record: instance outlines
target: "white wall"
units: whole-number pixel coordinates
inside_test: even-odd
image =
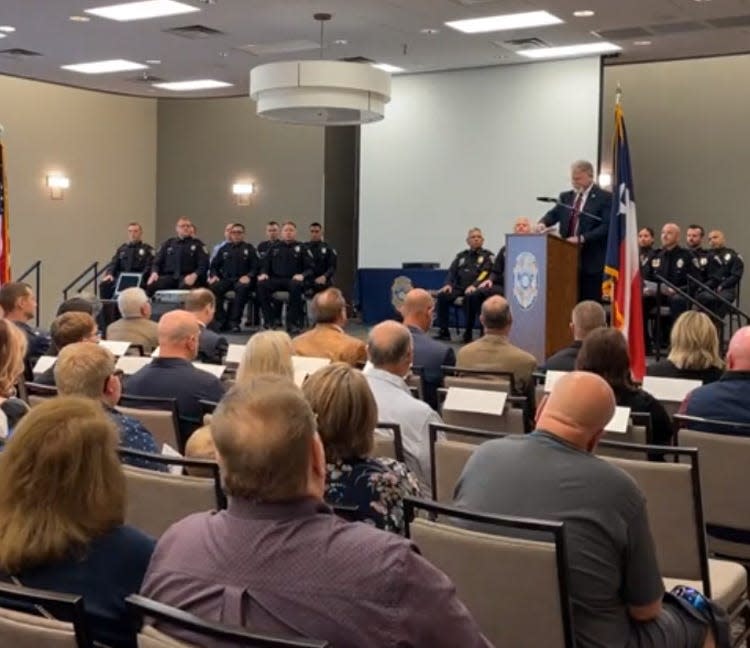
[[[400,267],[401,261],[439,261],[446,267],[463,244],[469,226],[482,227],[487,247],[498,250],[516,217],[524,214],[536,221],[550,206],[535,201],[536,195],[556,195],[569,186],[569,164],[576,159],[587,159],[596,164],[599,117],[600,65],[598,57],[557,62],[529,64],[393,77],[392,98],[382,122],[362,127],[359,247],[359,267]]]

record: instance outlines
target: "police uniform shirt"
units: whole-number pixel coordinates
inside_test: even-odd
[[[477,285],[488,278],[493,266],[494,256],[491,251],[484,248],[480,248],[476,250],[468,249],[464,250],[457,255],[451,265],[449,270],[447,282],[455,289],[463,291],[471,285]]]
[[[651,261],[647,279],[654,281],[658,281],[658,274],[677,287],[684,289],[688,287],[688,275],[695,272],[695,267],[693,254],[688,250],[680,246],[676,246],[669,250],[665,249],[661,249],[655,253]]]
[[[222,279],[229,279],[235,281],[243,276],[247,276],[252,279],[255,275],[257,271],[258,259],[254,246],[246,242],[239,242],[237,243],[225,243],[220,249],[211,264],[211,272],[215,275]]]
[[[651,261],[658,252],[659,251],[650,246],[644,247],[639,247],[639,258],[640,266],[642,271],[648,269]]]
[[[505,265],[506,249],[504,245],[499,251],[495,258],[490,275],[489,277],[493,284],[504,288]]]
[[[693,264],[694,270],[699,280],[704,281],[707,275],[707,269],[710,251],[699,247],[700,248],[687,248],[695,260]]]
[[[160,275],[172,275],[176,277],[182,277],[192,273],[203,275],[207,272],[209,263],[208,250],[201,240],[191,237],[180,238],[173,237],[166,240],[157,251],[154,261],[153,271]]]
[[[262,261],[264,273],[274,278],[288,279],[297,274],[301,274],[308,278],[311,274],[311,260],[303,243],[296,241],[286,242],[282,241],[270,247]]]
[[[117,249],[107,269],[108,273],[116,276],[124,272],[133,272],[144,273],[150,268],[153,261],[154,253],[152,246],[141,241],[124,243]]]
[[[258,244],[257,248],[257,252],[258,256],[262,259],[275,244],[279,243],[279,241],[264,240]]]
[[[334,248],[324,241],[312,241],[305,244],[310,255],[312,262],[312,271],[313,279],[324,275],[329,281],[336,272],[337,258],[337,254]]]
[[[707,258],[708,260],[706,268],[706,285],[717,290],[724,290],[736,288],[740,281],[744,272],[744,262],[741,256],[735,250],[724,247],[708,251]]]

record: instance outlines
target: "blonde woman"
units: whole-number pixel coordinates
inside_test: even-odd
[[[271,374],[282,375],[293,380],[294,374],[292,360],[293,351],[291,338],[286,332],[278,331],[264,331],[255,334],[249,338],[237,372],[237,384],[244,384],[250,377],[262,374]]]
[[[22,417],[29,411],[28,405],[22,400],[15,397],[17,381],[24,375],[24,359],[27,347],[27,339],[21,330],[11,322],[0,318],[0,445],[6,440]]]
[[[30,587],[82,595],[93,638],[113,648],[135,647],[135,639],[124,600],[129,594],[138,592],[154,547],[154,541],[137,530],[123,525],[125,510],[125,477],[116,452],[118,436],[115,426],[98,404],[89,399],[70,397],[56,397],[36,406],[22,420],[0,456],[0,578]]]
[[[696,311],[686,311],[678,317],[673,326],[670,337],[670,352],[666,359],[658,362],[647,368],[647,374],[651,376],[692,379],[708,383],[717,381],[723,373],[724,364],[719,355],[719,341],[717,331],[711,320],[706,314]]]
[[[371,457],[374,431],[377,421],[377,405],[364,375],[346,363],[338,362],[327,366],[310,375],[301,388],[317,417],[318,429],[325,450],[327,469],[325,498],[328,503],[357,507],[359,519],[388,531],[404,533],[402,497],[419,495],[417,481],[402,463],[392,459]]]

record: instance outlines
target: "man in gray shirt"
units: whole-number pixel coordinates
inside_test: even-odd
[[[257,632],[296,638],[303,636],[326,640],[337,648],[395,648],[408,646],[430,648],[486,648],[490,647],[446,576],[421,557],[409,540],[364,524],[349,523],[334,515],[324,502],[326,462],[313,411],[298,388],[285,377],[263,375],[234,388],[222,399],[210,422],[229,502],[227,511],[194,514],[173,525],[158,542],[142,586],[142,594],[210,620],[249,628]],[[201,640],[201,646],[228,646],[224,643]],[[195,641],[195,636],[171,630],[187,641]]]
[[[625,472],[591,454],[615,410],[615,396],[605,381],[592,373],[573,372],[560,379],[540,411],[536,431],[524,437],[511,436],[482,444],[467,463],[456,489],[456,505],[478,511],[560,521],[564,521],[571,580],[570,587],[577,644],[580,648],[699,648],[715,646],[711,631],[672,599],[662,601],[664,591],[647,518],[646,500],[636,484]]]

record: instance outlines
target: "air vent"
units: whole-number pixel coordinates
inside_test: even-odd
[[[596,34],[605,40],[629,40],[642,38],[646,38],[653,35],[653,33],[641,27],[633,27],[629,28],[624,28],[600,31],[596,32]]]
[[[682,22],[680,23],[670,23],[651,25],[647,28],[656,34],[670,34],[685,33],[705,30],[707,28],[705,24],[694,22]]]
[[[202,25],[191,25],[187,26],[179,27],[164,30],[164,32],[191,39],[203,39],[217,36],[224,35],[224,32]]]
[[[513,39],[506,41],[493,41],[493,44],[499,47],[514,50],[549,47],[548,43],[537,37]]]
[[[367,64],[371,64],[375,62],[374,60],[363,56],[354,56],[352,57],[346,57],[338,59],[339,60],[347,62],[363,63]]]
[[[9,58],[22,59],[35,57],[43,55],[41,53],[21,48],[11,48],[9,49],[0,50],[0,55]]]
[[[750,15],[743,15],[739,16],[725,17],[711,20],[706,20],[707,23],[716,28],[724,28],[743,27],[750,26]]]
[[[144,72],[142,75],[125,79],[129,82],[134,83],[148,83],[148,84],[161,82],[164,81],[164,78],[149,74]]]
[[[286,41],[273,43],[257,44],[251,44],[240,46],[236,48],[256,56],[263,56],[276,55],[303,51],[316,50],[320,49],[320,44],[309,40],[297,40],[293,41]]]
[[[451,0],[456,4],[466,7],[471,7],[483,5],[493,4],[497,3],[497,0]]]

